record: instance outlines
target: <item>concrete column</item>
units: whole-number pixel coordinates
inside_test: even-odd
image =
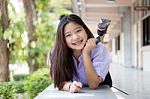
[[[124,34],[124,43],[123,44],[124,48],[123,52],[124,50],[123,54],[124,52],[124,62],[123,62],[125,66],[132,67],[132,48],[131,43],[132,45],[131,40],[131,9],[129,8],[124,12],[124,16],[122,22],[123,20],[123,22],[122,26],[123,24],[122,29],[124,30],[122,30]]]

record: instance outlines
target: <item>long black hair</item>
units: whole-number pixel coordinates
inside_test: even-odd
[[[73,76],[76,75],[77,75],[77,71],[74,64],[72,56],[73,52],[72,49],[69,48],[66,43],[65,38],[64,31],[64,27],[70,22],[74,22],[82,26],[85,30],[87,34],[88,39],[94,37],[90,30],[88,28],[84,23],[80,17],[74,14],[70,14],[65,16],[61,19],[57,29],[56,39],[56,43],[51,55],[51,60],[50,58],[51,65],[50,72],[51,76],[54,80],[54,87],[58,87],[59,91],[60,90],[63,88],[65,80],[66,81],[71,81],[73,80]]]

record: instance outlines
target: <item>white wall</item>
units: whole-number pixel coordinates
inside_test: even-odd
[[[149,46],[142,48],[142,56],[143,70],[145,71],[149,71],[150,73],[150,46]]]
[[[138,44],[137,31],[138,33],[137,28],[137,24],[134,24],[132,30],[133,28],[132,32],[133,30],[132,35],[133,39],[132,40],[132,47],[133,45],[132,55],[133,61],[132,59],[133,63],[132,61],[134,67],[137,67],[138,65],[138,51],[137,53],[138,49],[137,50],[138,47],[137,42]]]
[[[115,46],[116,42],[115,44],[116,39],[114,38],[112,41],[112,54],[111,52],[112,57],[112,61],[119,64],[123,64],[123,58],[124,60],[122,52],[123,46],[122,44],[123,40],[122,42],[123,38],[122,40],[123,37],[120,36],[120,50],[116,50],[118,51],[114,50],[116,49],[116,44]],[[122,33],[122,35],[123,35],[123,34]]]
[[[122,65],[125,64],[124,61],[125,63],[124,58],[124,33],[121,33],[120,36],[120,46],[121,56],[120,54],[121,58],[121,63]]]

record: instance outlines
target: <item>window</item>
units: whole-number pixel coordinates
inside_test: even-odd
[[[117,36],[115,41],[116,49],[116,54],[118,50],[119,52],[120,48],[120,35],[118,37]]]
[[[120,50],[120,34],[117,38],[117,50]]]
[[[150,16],[149,16],[143,20],[143,46],[150,45]]]

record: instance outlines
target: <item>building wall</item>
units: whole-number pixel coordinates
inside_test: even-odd
[[[137,33],[138,35],[137,26],[136,24],[133,24],[132,33],[133,40],[132,45],[133,48],[132,53],[132,62],[134,67],[137,68],[138,64],[138,60],[137,62],[138,58],[138,48],[137,50],[138,46],[138,37]]]
[[[143,70],[146,71],[150,71],[150,46],[146,46],[148,47],[143,47],[142,50],[142,56]]]
[[[125,55],[124,51],[125,53],[124,48],[124,33],[121,33],[120,36],[120,48],[121,46],[120,50],[121,52],[120,51],[121,55],[120,54],[121,58],[121,64],[124,65],[125,64],[124,57],[124,53]]]
[[[130,8],[123,13],[124,14],[121,21],[122,23],[121,33],[119,33],[120,37],[120,50],[118,51],[116,51],[116,47],[115,42],[116,38],[115,37],[112,41],[112,61],[115,62],[116,62],[125,66],[132,67],[140,69],[143,69],[145,71],[150,71],[150,45],[143,46],[143,21],[146,17],[150,16],[150,10],[149,12],[147,11],[144,15],[145,11],[134,11],[135,1],[137,5],[142,5],[143,3],[143,1],[141,0],[135,0]],[[137,4],[138,3],[140,4]],[[150,6],[150,3],[149,4]]]
[[[150,60],[149,62],[150,56],[150,45],[148,45],[144,46],[143,43],[143,21],[146,17],[150,16],[150,10],[149,12],[144,10],[140,11],[135,11],[133,8],[132,11],[133,9],[132,14],[132,18],[133,16],[132,20],[134,21],[132,25],[133,32],[134,34],[133,33],[135,40],[133,42],[134,48],[133,53],[134,51],[133,58],[134,59],[133,64],[134,66],[139,69],[143,69],[145,71],[150,71]],[[145,7],[147,5],[150,5],[150,0],[148,4],[148,1],[147,4],[145,4],[143,0],[136,0],[135,3],[136,1],[137,5],[143,5],[144,3]],[[133,5],[132,5],[133,7],[135,6]]]

